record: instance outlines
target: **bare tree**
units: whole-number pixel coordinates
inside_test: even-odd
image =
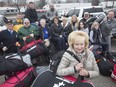
[[[1,1],[0,3],[0,7],[4,7],[6,5],[5,2]]]
[[[14,6],[17,7],[17,8],[19,12],[20,15],[20,7],[24,6],[24,8],[26,4],[26,0],[14,0]]]
[[[99,0],[92,0],[92,5],[94,6],[98,6],[99,4]]]

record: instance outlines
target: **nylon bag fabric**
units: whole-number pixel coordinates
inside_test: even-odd
[[[22,47],[20,51],[21,53],[25,54],[29,54],[30,55],[32,59],[37,57],[47,52],[48,51],[44,44],[43,42],[42,44],[42,40],[35,40],[27,44],[24,44],[26,45]]]
[[[30,87],[36,77],[36,75],[35,71],[33,67],[29,67],[31,68],[28,68],[22,71],[20,71],[16,73],[6,80],[4,83],[0,84],[0,87]]]
[[[115,63],[111,76],[112,80],[116,82],[116,65]]]
[[[11,74],[15,72],[23,70],[31,66],[32,66],[31,59],[29,55],[28,54],[24,56],[21,56],[17,54],[11,54],[4,56],[0,56],[0,75],[9,74]]]
[[[111,76],[111,75],[113,68],[114,64],[107,59],[108,58],[103,57],[99,58],[98,60],[96,60],[99,68],[100,74],[104,76]]]
[[[109,62],[110,60],[111,62],[116,64],[116,52],[106,52],[106,56],[108,60],[109,58]]]
[[[60,77],[56,75],[54,75],[52,71],[48,70],[46,71],[45,71],[38,75],[34,81],[31,87],[96,87],[88,81],[83,82],[85,81],[82,81],[78,83],[77,81],[77,83],[73,81],[68,80],[62,77]],[[43,79],[44,78],[46,79]]]

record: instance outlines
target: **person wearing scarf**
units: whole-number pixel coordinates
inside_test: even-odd
[[[95,58],[93,54],[93,52],[88,49],[89,42],[89,38],[86,32],[80,31],[74,31],[70,33],[68,39],[69,48],[66,50],[73,52],[78,58],[81,62],[79,62],[72,56],[67,52],[64,53],[59,65],[57,69],[57,75],[61,76],[65,76],[69,75],[73,76],[77,78],[79,74],[80,75],[88,78],[93,78],[99,75],[99,69],[95,60]]]

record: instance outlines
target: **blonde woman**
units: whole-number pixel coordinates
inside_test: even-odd
[[[73,57],[69,54],[70,53],[65,52],[58,67],[57,72],[58,75],[63,76],[71,75],[75,77],[77,77],[79,75],[84,76],[90,78],[91,78],[95,77],[99,75],[99,69],[96,62],[93,54],[88,48],[89,41],[89,37],[88,37],[87,33],[86,33],[82,31],[74,31],[70,33],[68,39],[69,48],[67,50],[71,51],[72,52],[77,56],[78,56],[79,60],[81,61],[80,63]]]
[[[73,31],[78,31],[78,20],[76,15],[73,15],[71,18],[71,26]]]
[[[102,34],[100,28],[100,24],[99,23],[95,21],[95,23],[94,21],[91,27],[90,36],[90,40],[92,44],[100,44],[100,43],[102,39]]]
[[[108,49],[108,43],[104,42],[104,37],[102,33],[100,28],[100,24],[96,21],[94,22],[93,23],[91,27],[90,36],[90,44],[93,45],[101,45],[104,52],[105,51]]]

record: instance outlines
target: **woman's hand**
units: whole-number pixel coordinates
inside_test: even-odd
[[[83,76],[89,77],[89,73],[86,69],[82,68],[79,73],[82,77]]]
[[[78,72],[83,68],[83,64],[82,63],[78,63],[75,67],[76,71]]]

